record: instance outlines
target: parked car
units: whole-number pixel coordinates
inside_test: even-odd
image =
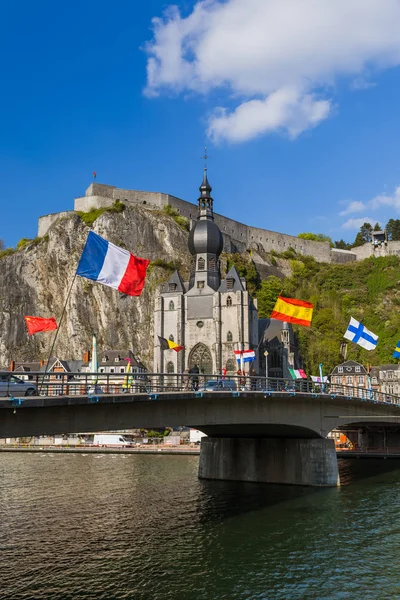
[[[236,391],[236,382],[231,379],[222,379],[218,380],[210,380],[206,382],[199,387],[199,391]]]
[[[16,396],[20,395],[27,396],[37,395],[37,386],[29,381],[25,381],[17,377],[9,372],[0,372],[0,396]]]

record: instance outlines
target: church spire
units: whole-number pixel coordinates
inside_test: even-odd
[[[199,220],[208,219],[214,220],[213,213],[213,200],[211,194],[212,188],[208,181],[207,174],[207,168],[205,165],[204,169],[203,180],[199,188],[200,194],[198,201],[198,209],[199,207],[198,218]]]
[[[213,210],[213,200],[210,194],[212,190],[207,177],[207,168],[205,165],[204,169],[203,180],[200,186],[200,196],[198,200],[198,217],[196,222],[190,231],[188,242],[189,250],[193,257],[192,266],[189,284],[189,288],[203,289],[210,288],[216,291],[220,285],[219,257],[223,247],[223,238],[220,230],[214,221]]]

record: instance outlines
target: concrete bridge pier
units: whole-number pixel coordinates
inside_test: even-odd
[[[340,485],[335,447],[333,439],[249,438],[229,438],[203,437],[201,443],[199,469],[199,478],[206,479],[228,480],[328,487],[335,487]]]

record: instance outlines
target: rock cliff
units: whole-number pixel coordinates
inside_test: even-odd
[[[154,262],[149,268],[145,287],[141,297],[124,296],[112,289],[79,277],[75,278],[53,354],[64,359],[79,359],[86,350],[90,349],[93,330],[98,333],[98,349],[131,349],[151,370],[153,350],[153,317],[154,295],[156,288],[172,274],[171,265],[177,265],[184,279],[188,276],[190,256],[187,245],[188,231],[176,222],[173,217],[161,211],[147,210],[139,206],[127,207],[121,213],[105,212],[93,222],[93,230],[110,241]],[[0,312],[2,326],[0,332],[0,365],[6,368],[11,360],[46,360],[53,338],[53,332],[40,333],[30,337],[25,329],[24,314],[45,317],[53,316],[59,321],[63,306],[68,294],[87,235],[88,228],[78,213],[71,213],[54,223],[44,238],[34,240],[16,252],[0,259]],[[280,272],[278,267],[267,267],[267,263],[259,257],[262,274]],[[225,237],[226,250],[231,250],[230,239]]]

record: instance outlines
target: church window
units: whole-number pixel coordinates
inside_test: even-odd
[[[169,361],[167,364],[167,373],[169,374],[174,373],[174,365],[172,361]]]
[[[203,271],[205,268],[205,262],[204,258],[200,257],[198,260],[198,270],[199,270]]]
[[[227,278],[226,281],[226,287],[228,290],[232,290],[234,286],[234,279],[232,278]]]
[[[234,359],[229,359],[226,364],[226,368],[228,372],[235,372],[236,370],[236,363]]]
[[[169,303],[169,310],[173,310],[175,309],[174,302],[171,300]]]
[[[198,281],[197,282],[197,288],[199,289],[203,289],[204,287],[205,282],[202,280]]]
[[[169,336],[169,340],[173,342],[174,342],[174,336],[172,334]]]
[[[228,331],[227,336],[227,342],[232,342],[233,340],[233,336],[231,331]]]
[[[209,349],[203,343],[198,343],[192,350],[189,357],[188,365],[189,369],[196,365],[198,365],[201,373],[209,374],[213,372],[213,366],[211,353]]]
[[[209,270],[211,271],[215,271],[216,269],[216,260],[214,258],[210,258],[209,261]]]
[[[174,283],[169,283],[168,286],[168,291],[170,292],[174,292],[176,289],[176,284]]]
[[[227,299],[227,306],[232,306],[232,300],[231,296],[228,296]]]

